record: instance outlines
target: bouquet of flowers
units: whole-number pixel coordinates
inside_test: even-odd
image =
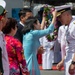
[[[53,7],[49,8],[51,7],[48,7],[48,5],[45,5],[44,8],[44,15],[42,16],[45,16],[46,20],[46,29],[50,24],[51,22],[53,17],[51,13],[56,9]],[[48,41],[52,41],[56,40],[58,31],[58,27],[56,23],[54,31],[51,35],[49,33],[46,37]]]

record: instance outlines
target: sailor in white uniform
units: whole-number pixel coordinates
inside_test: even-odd
[[[67,41],[66,46],[66,55],[65,62],[66,72],[67,70],[66,75],[67,75],[68,70],[69,66],[66,65],[69,64],[70,65],[72,61],[75,51],[75,19],[74,17],[71,21],[71,22],[67,28],[66,35],[66,41],[67,39],[66,43]],[[75,73],[73,74],[74,75],[75,75]]]
[[[62,24],[67,25],[66,31],[64,31],[65,33],[64,38],[66,36],[65,40],[66,40],[65,46],[66,44],[65,51],[66,49],[66,54],[63,59],[62,59],[60,63],[57,64],[57,67],[59,70],[64,63],[65,71],[65,75],[75,75],[75,71],[74,74],[69,74],[69,67],[70,65],[74,67],[72,68],[74,68],[75,64],[75,60],[72,58],[74,58],[75,48],[75,18],[72,17],[71,10],[71,6],[69,5],[62,5],[64,6],[59,6],[59,10],[60,8],[59,12],[58,10],[60,21]],[[75,70],[75,69],[72,69],[74,70]],[[71,64],[72,64],[73,65],[71,65]]]
[[[51,51],[52,46],[53,48],[54,43],[54,41],[51,41],[51,42],[47,40],[46,36],[45,36],[41,38],[40,41],[41,45],[43,46],[45,51],[44,52],[42,55],[42,68],[45,69],[52,69],[52,64],[54,60],[54,54],[53,49]]]
[[[1,55],[0,56],[2,55],[2,60],[0,61],[0,75],[9,75],[9,60],[8,60],[8,54],[7,54],[7,50],[6,50],[6,42],[5,42],[4,37],[5,35],[3,34],[2,29],[3,29],[3,27],[6,25],[6,21],[7,21],[6,14],[7,12],[5,8],[6,7],[6,2],[4,0],[0,0],[0,50],[1,50]],[[1,59],[1,56],[0,59]],[[3,70],[2,70],[3,67]],[[1,61],[3,61],[1,62]],[[3,63],[1,64],[1,63]],[[2,66],[2,65],[4,65]]]

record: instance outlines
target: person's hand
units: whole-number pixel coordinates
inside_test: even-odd
[[[39,55],[40,54],[43,54],[44,53],[44,49],[43,46],[40,46],[38,50]]]
[[[0,74],[1,75],[3,75],[1,71]]]
[[[44,10],[43,12],[43,17],[44,19],[47,15],[47,14]]]
[[[55,12],[55,8],[53,7],[51,7],[50,10],[51,14],[54,10]]]
[[[56,17],[57,13],[57,11],[55,9],[52,13],[53,17]]]
[[[71,64],[69,67],[69,73],[72,75],[74,74],[75,66],[74,64]]]
[[[62,61],[61,61],[56,65],[58,66],[56,66],[58,70],[62,70],[61,69],[63,66],[64,62]]]
[[[42,21],[45,23],[46,19],[46,16],[44,12],[43,13]]]

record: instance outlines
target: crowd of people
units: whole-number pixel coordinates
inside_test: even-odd
[[[61,69],[63,65],[65,70],[65,75],[75,75],[75,19],[73,16],[72,18],[71,6],[67,5],[63,5],[55,8],[56,9],[52,9],[52,20],[49,26],[46,29],[46,17],[44,12],[43,11],[41,20],[42,18],[41,24],[37,17],[34,17],[32,11],[28,8],[22,8],[19,12],[19,16],[20,20],[18,23],[17,20],[11,17],[9,18],[7,18],[6,13],[7,15],[7,10],[5,9],[6,5],[6,2],[3,0],[1,0],[0,3],[0,75],[41,75],[40,72],[39,66],[37,58],[37,54],[39,53],[42,54],[42,65],[43,69],[50,69],[52,68],[52,64],[54,61],[53,62],[54,55],[53,51],[56,51],[57,48],[57,51],[59,47],[60,50],[61,48],[61,56],[62,58],[60,62],[57,61],[57,66],[56,66],[58,70],[62,70]],[[54,41],[48,41],[46,37],[49,33],[51,35],[53,33],[57,19],[58,19],[59,23],[60,22],[62,26],[59,27],[58,31],[58,35],[56,40]],[[59,57],[58,60],[60,59]],[[58,45],[58,47],[56,46]]]

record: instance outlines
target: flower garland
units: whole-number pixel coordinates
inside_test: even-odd
[[[52,16],[51,12],[55,10],[55,8],[51,8],[47,6],[49,5],[45,5],[44,8],[44,15],[46,18],[46,26],[47,28],[50,24],[52,20]],[[52,34],[48,34],[46,37],[48,41],[52,41],[56,40],[58,31],[58,27],[56,23],[54,31]]]

